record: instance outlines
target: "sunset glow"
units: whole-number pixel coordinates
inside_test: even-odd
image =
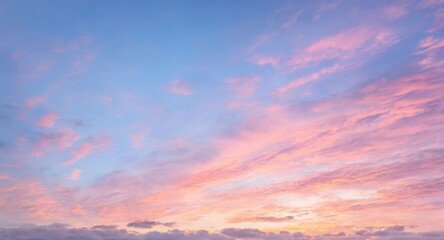
[[[345,0],[330,1],[230,0],[162,1],[0,0],[0,240],[62,239],[79,240],[205,239],[218,240],[251,239],[444,239],[444,0],[359,1]]]

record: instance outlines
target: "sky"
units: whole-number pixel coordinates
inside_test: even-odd
[[[0,0],[0,240],[63,239],[130,239],[199,239],[230,240],[241,239],[444,239],[444,0],[334,1],[232,0],[148,1],[134,0],[56,1]]]

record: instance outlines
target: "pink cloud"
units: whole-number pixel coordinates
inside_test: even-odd
[[[256,56],[251,58],[251,62],[257,65],[261,66],[270,65],[274,67],[278,67],[277,66],[279,62],[279,60],[277,57],[269,56]]]
[[[85,213],[85,209],[80,205],[78,204],[74,206],[71,209],[72,213],[75,214],[83,214]]]
[[[363,58],[366,54],[370,56],[384,50],[398,41],[396,37],[392,31],[385,29],[378,30],[370,27],[357,27],[338,34],[334,36],[328,37],[316,42],[300,52],[290,59],[286,64],[292,72],[308,66],[315,65],[328,60],[344,60],[358,57]]]
[[[444,177],[436,177],[438,178],[433,178],[412,183],[405,184],[389,189],[384,189],[379,192],[386,198],[392,200],[397,200],[414,199],[419,197],[432,198],[433,196],[444,197]]]
[[[441,56],[444,51],[444,38],[435,38],[433,37],[429,36],[424,39],[418,44],[419,51],[416,54],[424,56],[424,57],[420,62],[419,60],[419,65],[426,69],[441,69],[444,65],[444,60]]]
[[[400,18],[404,16],[408,13],[407,8],[407,6],[402,4],[398,4],[396,5],[390,6],[383,9],[383,13],[386,18],[392,20]]]
[[[75,130],[67,129],[56,133],[46,134],[41,135],[36,141],[32,143],[31,150],[31,155],[34,157],[40,157],[49,152],[55,150],[60,151],[70,147],[81,137],[73,131]]]
[[[195,142],[177,143],[156,152],[162,161],[149,161],[150,167],[117,172],[101,177],[95,182],[52,197],[43,184],[32,184],[31,189],[19,184],[0,189],[0,211],[12,216],[18,212],[39,222],[47,218],[63,219],[68,215],[71,222],[106,222],[142,219],[147,215],[156,219],[177,219],[187,227],[225,225],[231,222],[242,223],[243,230],[232,229],[223,231],[233,236],[265,236],[269,234],[247,227],[269,223],[267,231],[277,231],[287,228],[309,231],[327,231],[331,223],[347,224],[351,230],[376,217],[380,225],[400,220],[413,225],[420,223],[441,227],[443,223],[430,220],[428,211],[443,211],[439,203],[442,198],[443,181],[442,177],[443,159],[441,130],[444,122],[442,111],[443,91],[442,70],[437,68],[430,72],[420,68],[419,73],[395,78],[384,77],[372,83],[357,86],[336,95],[301,104],[296,101],[275,103],[268,99],[249,105],[248,111],[244,111],[241,119],[234,118],[220,124],[230,129],[225,132],[200,138],[197,134]],[[389,30],[363,27],[314,42],[298,53],[302,60],[297,65],[307,66],[318,65],[323,67],[277,88],[275,92],[283,93],[345,69],[348,65],[342,62],[327,65],[324,61],[360,60],[395,43],[398,38]],[[106,149],[112,140],[93,137],[77,144],[65,164],[72,164]],[[255,96],[261,77],[249,76],[226,80],[227,86],[238,99]],[[36,137],[42,150],[66,149],[80,138],[72,131],[60,135],[42,134]],[[418,45],[418,55],[433,58],[421,60],[422,66],[430,66],[440,55],[440,39],[430,36]],[[142,147],[147,134],[139,132],[129,137],[135,148]],[[67,176],[74,180],[79,178],[82,171],[75,169]],[[278,64],[272,59],[257,59],[259,64]],[[175,94],[193,93],[176,86]],[[270,234],[270,238],[290,238],[284,235]],[[143,159],[138,167],[149,163]],[[410,73],[418,67],[414,66],[406,72]],[[200,147],[206,148],[204,153],[200,153]],[[133,97],[131,103],[141,98]],[[388,217],[387,212],[397,212]],[[368,228],[366,234],[374,234]],[[239,101],[237,105],[247,104]]]
[[[0,174],[0,180],[11,180],[11,177],[8,175],[4,174]]]
[[[187,96],[192,94],[193,92],[193,91],[189,85],[185,82],[181,80],[175,80],[171,82],[167,89],[170,92],[175,94]]]
[[[430,7],[435,7],[433,6],[444,4],[444,0],[422,0],[419,5],[421,7],[425,7],[423,8]]]
[[[45,185],[40,182],[31,182],[15,181],[0,189],[0,210],[4,214],[13,214],[15,218],[20,219],[36,220],[45,221],[57,219],[63,211],[63,207],[57,199],[50,195]]]
[[[423,192],[416,193],[415,183],[419,176],[438,177],[443,164],[441,150],[425,150],[437,142],[444,120],[439,108],[434,103],[442,101],[443,82],[434,74],[428,72],[391,79],[383,78],[365,86],[350,90],[342,95],[312,104],[301,108],[296,104],[288,108],[284,106],[259,106],[250,110],[245,120],[233,129],[234,135],[213,138],[211,144],[213,155],[198,163],[189,160],[184,164],[177,163],[178,167],[159,168],[179,173],[175,177],[159,181],[157,175],[146,172],[139,175],[126,172],[121,172],[108,176],[83,194],[87,196],[93,192],[96,199],[80,203],[86,210],[94,212],[94,216],[104,221],[118,217],[126,219],[136,219],[148,215],[157,218],[174,217],[190,224],[203,224],[215,216],[222,216],[221,224],[247,210],[254,204],[256,209],[263,209],[248,217],[246,224],[260,224],[264,222],[286,223],[285,216],[295,216],[295,221],[291,223],[296,227],[307,226],[307,222],[319,228],[320,223],[333,220],[325,216],[341,213],[341,218],[334,221],[345,221],[350,214],[363,214],[359,209],[370,209],[368,213],[356,219],[367,220],[366,217],[400,209],[408,215],[420,210],[411,206],[405,207],[408,202],[398,198],[399,203],[392,203],[396,193],[383,188],[389,186],[403,186],[400,190],[411,200],[427,201]],[[89,156],[95,152],[94,141],[90,138],[88,147],[80,151],[89,150],[82,156]],[[435,194],[442,181],[438,181],[432,186],[427,185],[431,194]],[[390,218],[381,218],[381,224],[390,222]],[[309,213],[299,218],[296,213]],[[418,220],[412,220],[411,224],[417,224]],[[185,161],[181,154],[179,162]],[[268,205],[283,205],[273,208]],[[237,206],[233,210],[226,206]],[[360,189],[364,185],[370,189]],[[270,214],[270,209],[277,211]]]
[[[271,39],[277,35],[276,33],[264,33],[266,34],[262,34],[256,37],[252,44],[248,47],[247,51],[250,52],[254,51],[255,50],[260,47],[266,43]]]
[[[229,90],[234,92],[240,97],[244,98],[249,97],[255,93],[258,86],[258,83],[261,79],[261,77],[255,76],[247,76],[245,77],[240,77],[227,79],[226,82],[228,84],[228,88]]]
[[[99,151],[103,150],[107,148],[111,145],[111,140],[109,137],[103,136],[96,136],[98,137],[93,137],[87,140],[75,148],[73,151],[72,157],[66,161],[65,162],[66,165],[74,164],[81,159],[85,158],[90,155],[97,151]]]
[[[397,162],[379,166],[365,166],[357,164],[349,166],[329,172],[321,173],[317,176],[304,180],[302,180],[297,183],[289,183],[284,189],[288,187],[288,191],[320,191],[323,189],[331,189],[338,188],[345,189],[349,187],[355,187],[365,183],[369,187],[373,185],[377,187],[381,184],[391,182],[393,185],[397,181],[410,178],[415,175],[421,176],[421,174],[426,172],[431,175],[436,174],[440,174],[435,170],[444,166],[444,161],[440,152],[427,152],[422,156],[410,156],[417,159],[405,162]],[[276,186],[273,191],[281,188]]]
[[[79,160],[86,157],[92,153],[93,146],[92,143],[88,142],[86,142],[77,147],[74,152],[72,157],[69,160],[65,161],[65,164],[73,164],[77,162]]]
[[[278,88],[274,91],[274,94],[281,95],[292,89],[296,88],[300,86],[319,79],[325,75],[331,74],[342,70],[346,67],[344,67],[337,64],[336,65],[329,67],[323,68],[316,72],[309,75],[298,78],[283,86]]]
[[[56,140],[56,144],[60,150],[65,149],[69,147],[80,138],[72,129],[67,129],[69,130],[64,131],[59,135],[58,136]]]
[[[70,179],[75,181],[76,180],[79,178],[82,171],[81,170],[76,168],[77,169],[73,169],[70,174]]]
[[[32,108],[36,107],[40,105],[41,105],[47,101],[47,97],[45,96],[40,96],[32,98],[26,100],[26,103],[27,107]]]
[[[422,40],[421,40],[418,46],[422,50],[418,53],[423,53],[433,51],[437,49],[442,48],[444,47],[444,39],[439,38],[435,38],[431,36],[429,36]]]
[[[322,195],[309,208],[316,208],[319,214],[325,214],[329,211],[322,211],[323,204],[332,196],[352,198],[365,197],[379,197],[379,187],[417,181],[416,177],[428,173],[429,177],[439,176],[442,165],[442,151],[422,151],[417,149],[430,146],[429,142],[440,134],[435,131],[430,131],[431,126],[438,129],[442,128],[442,117],[438,109],[433,110],[431,104],[443,98],[439,93],[444,86],[434,74],[405,75],[394,79],[382,79],[366,86],[346,93],[340,97],[314,104],[311,108],[315,113],[296,108],[289,110],[302,117],[296,117],[282,108],[258,108],[251,111],[251,117],[235,130],[236,136],[214,140],[216,155],[205,163],[189,167],[188,174],[171,183],[171,188],[146,197],[146,201],[163,202],[166,209],[179,203],[168,199],[196,199],[192,196],[199,196],[199,208],[187,208],[182,211],[192,211],[196,214],[221,211],[225,213],[227,205],[236,204],[238,211],[250,207],[252,201],[258,205],[270,203],[271,199],[291,198],[291,202],[297,202],[297,198],[310,199],[311,195]],[[289,176],[301,169],[327,169],[318,175],[311,173],[297,175],[285,186],[269,185],[261,189],[251,183],[282,176]],[[355,193],[352,188],[359,188],[364,182],[372,191]],[[378,204],[389,204],[383,198]],[[343,189],[351,192],[341,193]]]
[[[48,113],[42,117],[37,123],[37,126],[44,128],[52,128],[55,123],[58,118],[59,120],[59,115],[58,115],[55,113]]]

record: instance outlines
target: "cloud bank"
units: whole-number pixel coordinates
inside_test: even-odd
[[[316,235],[312,236],[301,233],[291,233],[287,232],[273,233],[265,232],[258,229],[238,228],[227,228],[214,233],[203,230],[195,231],[184,231],[176,229],[165,232],[152,231],[144,234],[140,234],[117,228],[115,226],[97,225],[90,228],[73,228],[63,224],[54,224],[45,226],[36,226],[32,225],[14,228],[0,228],[0,240],[94,240],[234,240],[238,239],[259,240],[331,240],[365,240],[369,239],[378,240],[398,239],[409,240],[427,240],[442,239],[444,236],[444,232],[420,232],[418,233],[406,231],[407,227],[398,225],[382,228],[367,227],[354,233],[347,234],[342,232],[329,234]]]

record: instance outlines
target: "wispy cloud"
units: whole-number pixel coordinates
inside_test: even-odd
[[[314,17],[315,20],[319,20],[323,14],[324,14],[327,12],[336,10],[336,9],[340,3],[340,1],[330,1],[332,2],[321,3],[318,8],[315,12]]]
[[[81,137],[72,129],[65,129],[58,132],[50,133],[44,133],[39,135],[36,139],[31,141],[26,138],[23,139],[25,143],[30,142],[31,154],[36,157],[40,157],[45,155],[45,153],[55,150],[60,151],[70,147]]]
[[[399,3],[396,5],[390,6],[383,9],[383,13],[387,19],[396,19],[400,18],[404,16],[409,13],[408,12],[407,5],[405,4]]]
[[[346,67],[345,66],[341,66],[337,64],[330,67],[323,68],[318,71],[311,74],[310,75],[301,77],[294,80],[289,83],[288,84],[278,88],[274,91],[275,94],[280,95],[284,94],[288,91],[298,87],[305,84],[318,80],[325,75],[328,75],[342,70]]]
[[[180,80],[175,80],[171,82],[167,88],[168,91],[175,94],[187,96],[192,94],[193,92],[193,91],[187,82]]]
[[[269,56],[255,56],[251,58],[251,62],[260,66],[270,65],[274,67],[278,67],[277,66],[279,62],[279,60],[277,57]]]
[[[79,48],[89,44],[92,42],[92,37],[88,36],[83,36],[74,40],[64,43],[59,44],[58,46],[53,49],[54,53],[63,53],[65,52],[74,50],[79,49]]]
[[[45,96],[38,96],[36,97],[30,98],[26,100],[26,104],[29,108],[33,108],[38,106],[41,105],[47,101],[47,97]]]
[[[109,137],[105,136],[96,136],[88,139],[79,145],[73,150],[72,157],[64,162],[66,163],[64,164],[74,164],[81,159],[85,158],[90,155],[94,153],[95,151],[99,151],[103,150],[107,148],[111,145],[111,140]]]
[[[259,82],[261,79],[261,77],[255,76],[245,76],[247,77],[242,77],[230,78],[226,80],[227,85],[228,83],[228,88],[229,90],[234,92],[240,97],[244,98],[253,95],[258,87]]]
[[[325,61],[334,60],[343,60],[360,57],[361,58],[366,55],[372,55],[382,51],[398,42],[396,35],[390,29],[381,29],[366,26],[362,26],[350,29],[336,35],[325,38],[312,44],[300,52],[295,54],[286,64],[292,72],[305,67],[313,66]]]

